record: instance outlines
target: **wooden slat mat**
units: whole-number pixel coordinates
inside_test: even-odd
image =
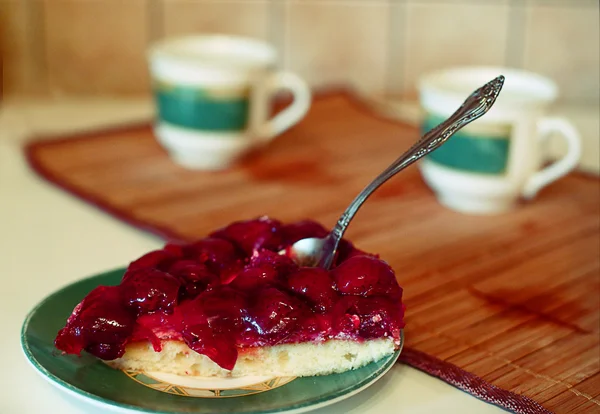
[[[524,204],[508,214],[486,217],[462,215],[440,206],[413,166],[384,185],[361,210],[346,235],[364,250],[377,252],[395,268],[400,282],[404,288],[407,316],[405,361],[480,397],[517,412],[543,412],[541,406],[556,412],[600,412],[599,294],[600,290],[600,180],[574,173],[542,191],[534,202]],[[155,141],[149,126],[99,132],[83,136],[33,142],[26,149],[32,167],[48,180],[132,224],[168,238],[193,239],[230,222],[266,214],[284,221],[312,218],[332,227],[342,210],[362,187],[418,138],[417,129],[376,116],[346,92],[318,95],[307,117],[300,124],[277,139],[266,151],[255,154],[228,172],[195,172],[176,167]],[[530,397],[541,405],[520,396]]]

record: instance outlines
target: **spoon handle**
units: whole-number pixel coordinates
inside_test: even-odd
[[[348,225],[360,207],[375,190],[397,173],[436,149],[461,128],[485,114],[493,105],[502,88],[504,81],[504,76],[499,76],[472,93],[458,109],[455,113],[439,125],[428,132],[407,151],[398,158],[359,193],[339,219],[332,231],[326,239],[323,249],[323,253],[318,265],[326,270],[330,268],[336,255],[339,243],[343,236]]]

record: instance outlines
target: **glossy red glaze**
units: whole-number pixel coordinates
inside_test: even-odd
[[[237,222],[214,232],[208,237],[189,244],[167,244],[164,249],[148,253],[131,263],[120,285],[112,287],[97,287],[77,306],[56,339],[55,346],[66,353],[77,354],[84,350],[102,359],[109,360],[123,356],[126,343],[149,340],[158,352],[164,339],[182,340],[193,350],[206,356],[225,369],[232,369],[235,365],[239,348],[311,341],[322,341],[335,338],[361,340],[387,336],[398,340],[403,323],[402,290],[397,283],[393,270],[382,260],[358,250],[350,242],[343,240],[337,266],[330,271],[313,268],[299,268],[290,258],[276,253],[301,238],[325,236],[328,232],[319,224],[310,220],[284,225],[277,220],[262,218]]]

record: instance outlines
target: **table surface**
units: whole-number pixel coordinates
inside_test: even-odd
[[[1,338],[0,364],[6,373],[2,377],[0,412],[4,414],[25,414],[52,411],[66,414],[103,412],[84,402],[77,401],[51,386],[29,366],[21,350],[19,336],[22,323],[28,311],[47,295],[65,285],[84,277],[125,265],[133,258],[162,245],[161,240],[128,226],[51,186],[35,175],[25,163],[21,149],[22,144],[31,133],[64,131],[146,118],[152,110],[146,101],[129,102],[104,100],[100,102],[67,102],[46,104],[5,106],[0,114],[0,250],[0,323],[5,333]],[[487,413],[504,412],[417,370],[398,363],[382,380],[356,396],[314,413],[427,413],[434,412]]]

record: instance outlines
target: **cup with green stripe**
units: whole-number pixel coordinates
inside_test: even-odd
[[[418,84],[419,96],[424,115],[421,125],[422,133],[431,130],[454,112],[469,94],[488,79],[502,73],[506,79],[502,91],[495,104],[487,114],[459,130],[443,145],[421,161],[419,167],[425,181],[432,189],[441,203],[454,210],[471,214],[496,214],[511,210],[522,201],[533,199],[542,188],[562,177],[577,167],[581,153],[580,135],[570,122],[563,118],[546,116],[547,108],[557,97],[557,86],[549,79],[531,72],[495,67],[460,67],[429,73],[421,77]],[[562,157],[546,166],[545,142],[551,137],[561,138],[566,144]]]
[[[217,170],[230,167],[251,150],[261,147],[300,121],[310,108],[311,94],[306,82],[293,73],[276,69],[277,56],[274,47],[257,39],[215,34],[207,34],[178,38],[166,39],[155,44],[149,49],[148,57],[156,112],[155,135],[176,163],[186,168],[194,169]],[[294,98],[290,105],[271,117],[271,105],[273,97],[283,90],[289,91]]]

